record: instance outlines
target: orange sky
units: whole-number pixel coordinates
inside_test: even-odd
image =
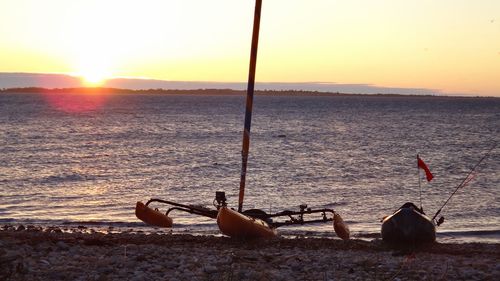
[[[263,4],[257,75],[257,82],[308,82],[313,81],[368,84],[379,86],[438,89],[445,93],[500,96],[500,0],[469,1],[465,0],[432,0],[410,1],[406,0],[350,1],[318,0],[313,1],[293,0],[264,0]],[[241,82],[247,79],[249,52],[254,1],[214,0],[101,1],[79,0],[0,0],[0,72],[21,72],[66,73],[85,76],[88,82],[97,82],[101,79],[114,76],[143,77],[167,80]]]

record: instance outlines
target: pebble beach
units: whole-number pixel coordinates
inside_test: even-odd
[[[114,232],[98,232],[86,227],[77,227],[65,232],[58,227],[11,225],[4,225],[0,230],[0,280],[218,280],[500,280],[500,244],[476,243],[455,244],[447,243],[436,243],[412,249],[394,249],[383,243],[380,239],[343,241],[337,238],[279,238],[262,241],[245,241],[217,236],[200,236],[185,234]]]

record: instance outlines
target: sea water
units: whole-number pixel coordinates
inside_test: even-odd
[[[241,147],[245,105],[245,97],[236,95],[140,95],[14,94],[2,93],[0,97],[0,224],[85,225],[155,231],[138,220],[134,214],[135,203],[153,198],[211,207],[216,191],[225,191],[229,206],[237,207],[241,165]],[[409,200],[420,206],[420,189],[424,211],[431,217],[467,175],[471,168],[498,142],[500,135],[500,98],[467,98],[395,96],[269,96],[255,95],[244,205],[244,209],[257,208],[270,212],[297,210],[300,203],[312,208],[332,208],[341,215],[348,224],[354,237],[367,238],[379,236],[381,219]],[[500,148],[496,147],[475,170],[473,180],[457,192],[440,214],[447,220],[438,229],[438,240],[443,241],[471,241],[500,242]],[[174,224],[173,232],[208,234],[219,234],[215,220],[173,210]],[[279,228],[282,235],[334,236],[332,224],[328,223]],[[435,178],[429,183],[417,168],[417,153],[426,162]],[[167,206],[157,205],[162,211]]]

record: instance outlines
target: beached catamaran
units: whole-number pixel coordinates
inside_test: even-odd
[[[262,210],[258,209],[243,210],[243,205],[247,165],[250,143],[250,134],[255,78],[262,0],[256,0],[254,16],[247,95],[242,149],[242,162],[239,195],[238,206],[237,210],[228,207],[226,200],[225,193],[218,191],[213,202],[215,209],[183,204],[160,199],[151,199],[145,204],[137,201],[135,213],[137,217],[148,224],[161,227],[172,227],[173,219],[169,216],[170,212],[175,210],[217,219],[217,223],[221,232],[226,235],[238,238],[271,238],[277,235],[276,228],[287,225],[301,225],[305,224],[333,222],[334,230],[339,237],[345,240],[349,239],[350,233],[348,228],[338,213],[331,209],[312,209],[305,205],[300,205],[298,211],[285,210],[274,214],[269,214]],[[172,206],[164,213],[150,207],[150,203],[162,203]],[[304,218],[315,214],[317,218]]]

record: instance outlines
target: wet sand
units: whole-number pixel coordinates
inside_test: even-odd
[[[5,225],[0,230],[0,280],[280,280],[500,280],[500,244],[473,243],[459,244],[447,244],[437,243],[410,250],[392,249],[377,239],[370,241],[357,240],[343,241],[339,239],[313,238],[278,238],[266,241],[245,241],[222,237],[175,234],[115,233],[101,233],[82,227],[66,232],[57,227],[19,226]]]

